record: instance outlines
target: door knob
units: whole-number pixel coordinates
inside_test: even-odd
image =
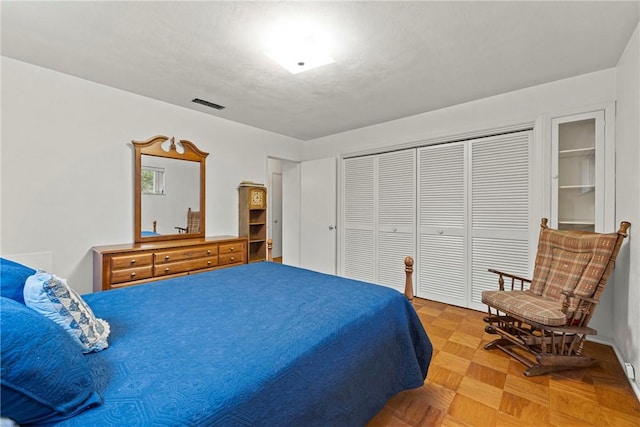
[[[328,226],[329,230],[334,230],[336,227],[334,225],[330,225]]]

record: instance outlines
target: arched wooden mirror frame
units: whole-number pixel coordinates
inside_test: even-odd
[[[206,158],[209,154],[198,149],[195,144],[187,140],[179,140],[179,144],[185,149],[180,154],[174,137],[159,135],[144,141],[131,141],[134,147],[135,165],[134,191],[135,197],[134,230],[134,242],[139,243],[183,239],[201,238],[205,237],[205,184]],[[199,184],[200,196],[199,194],[200,229],[199,233],[171,234],[148,236],[142,236],[142,155],[174,159],[194,162],[198,162],[200,171]],[[163,142],[165,147],[168,151],[163,150]],[[170,140],[170,144],[164,143]],[[185,210],[185,222],[187,216]]]

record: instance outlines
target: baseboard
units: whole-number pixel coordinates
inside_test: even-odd
[[[610,346],[613,350],[622,368],[627,360],[617,345],[614,341],[608,338],[601,337],[595,336],[590,336],[586,339],[589,341]],[[638,379],[634,380],[627,378],[638,400],[640,401],[640,387],[638,383]]]

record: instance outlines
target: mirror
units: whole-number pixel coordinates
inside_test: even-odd
[[[174,137],[156,136],[146,141],[132,141],[135,153],[135,181],[134,192],[135,196],[134,239],[136,243],[201,237],[205,237],[205,161],[208,154],[199,150],[194,144],[186,140],[175,141]]]

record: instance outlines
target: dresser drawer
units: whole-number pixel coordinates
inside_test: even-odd
[[[194,259],[170,263],[165,263],[161,265],[156,265],[154,269],[154,276],[163,276],[209,268],[216,267],[218,264],[218,256],[213,256],[211,257]]]
[[[237,243],[224,244],[220,244],[219,247],[219,253],[220,255],[229,254],[240,254],[244,252],[244,246],[243,242],[235,242]]]
[[[191,260],[199,258],[207,258],[218,255],[218,245],[211,245],[209,246],[195,247],[176,250],[162,251],[154,253],[154,261],[156,266],[169,263],[186,260]]]
[[[115,256],[111,257],[111,270],[114,271],[120,269],[126,269],[151,265],[153,261],[153,254],[149,253],[144,254],[131,254]]]
[[[133,268],[112,270],[111,273],[111,282],[115,284],[118,283],[140,280],[152,277],[153,275],[153,268],[152,264],[147,266]]]
[[[226,265],[238,263],[244,263],[245,253],[243,252],[239,252],[228,254],[223,254],[219,255],[219,265]]]

